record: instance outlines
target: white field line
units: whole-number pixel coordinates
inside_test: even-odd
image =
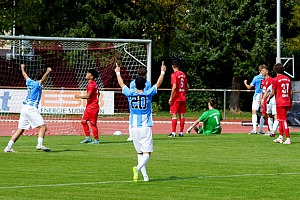
[[[96,185],[120,183],[130,183],[134,181],[125,180],[121,181],[122,180],[118,181],[111,181],[95,182],[75,183],[50,184],[34,185],[29,185],[9,186],[0,186],[0,190],[3,189],[9,189],[28,188],[32,188],[51,187],[59,187],[72,186],[91,185]],[[262,174],[235,174],[231,175],[215,176],[204,176],[196,177],[193,179],[211,179],[228,178],[247,177],[269,176],[279,176],[296,175],[300,175],[300,171],[299,173],[282,173]],[[175,181],[181,180],[185,180],[190,178],[184,178],[177,177],[179,178],[170,179],[170,181],[172,181],[177,180]],[[156,180],[154,179],[153,179],[154,181]]]

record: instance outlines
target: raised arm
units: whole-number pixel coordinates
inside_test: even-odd
[[[166,70],[166,65],[165,67],[164,62],[163,60],[161,67],[161,73],[158,79],[156,84],[155,85],[158,89],[161,85],[163,81],[165,72]]]
[[[247,80],[244,80],[244,84],[248,90],[252,89],[254,87],[251,85],[247,84]]]
[[[25,71],[25,64],[21,64],[21,68],[22,74],[26,81],[28,78],[29,78],[26,72]]]
[[[126,86],[124,83],[122,78],[120,74],[120,68],[116,62],[116,66],[115,71],[117,77],[118,83],[122,89],[124,86]]]
[[[43,76],[40,81],[40,85],[44,85],[43,84],[46,80],[48,76],[48,74],[53,70],[51,68],[47,68],[47,70]]]

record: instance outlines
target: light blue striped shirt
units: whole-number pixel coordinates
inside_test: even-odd
[[[137,93],[136,89],[130,89],[126,86],[125,85],[122,89],[122,93],[125,94],[128,100],[129,104],[130,115],[129,119],[129,123],[131,127],[151,127],[153,126],[152,113],[152,98],[157,92],[157,88],[154,84],[149,90],[145,90],[141,93]]]
[[[25,104],[27,105],[34,106],[38,108],[39,103],[41,98],[42,92],[42,86],[40,84],[40,79],[39,81],[35,81],[29,78],[26,81],[27,90],[27,94],[26,98],[23,102],[24,106]]]
[[[255,90],[255,92],[253,98],[254,99],[259,99],[262,93],[261,83],[262,81],[265,77],[262,75],[260,74],[255,76],[250,84],[250,85],[254,86]]]

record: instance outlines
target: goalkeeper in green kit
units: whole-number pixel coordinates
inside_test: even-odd
[[[222,116],[219,110],[215,109],[216,105],[216,101],[214,98],[210,98],[208,105],[209,110],[205,111],[200,117],[199,119],[194,122],[192,126],[187,129],[187,133],[189,134],[193,128],[199,134],[207,135],[212,134],[220,134],[222,129],[221,126]],[[197,128],[197,124],[199,123],[201,122],[203,123],[203,127],[199,126],[199,128]]]

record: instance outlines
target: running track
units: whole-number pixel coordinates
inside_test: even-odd
[[[79,120],[67,120],[61,121],[49,120],[45,120],[48,129],[46,135],[83,135],[82,126]],[[124,134],[128,134],[128,121],[123,119],[124,120],[112,119],[102,119],[98,121],[98,126],[100,134],[105,135],[113,135],[114,131],[120,131]],[[246,126],[242,126],[242,121],[234,120],[236,121],[228,121],[224,120],[222,123],[222,133],[249,133],[252,129],[251,125]],[[170,133],[171,127],[171,120],[165,119],[157,120],[159,119],[154,119],[153,134],[166,134]],[[17,129],[18,120],[6,120],[4,121],[0,121],[0,136],[10,136],[13,130]],[[37,129],[26,131],[23,133],[26,135],[37,135]],[[290,127],[290,132],[300,132],[300,127]],[[186,121],[184,133],[188,127],[191,126],[194,121]],[[266,132],[267,128],[263,126],[263,131]],[[192,129],[191,133],[195,133]],[[179,127],[179,124],[176,126]]]

